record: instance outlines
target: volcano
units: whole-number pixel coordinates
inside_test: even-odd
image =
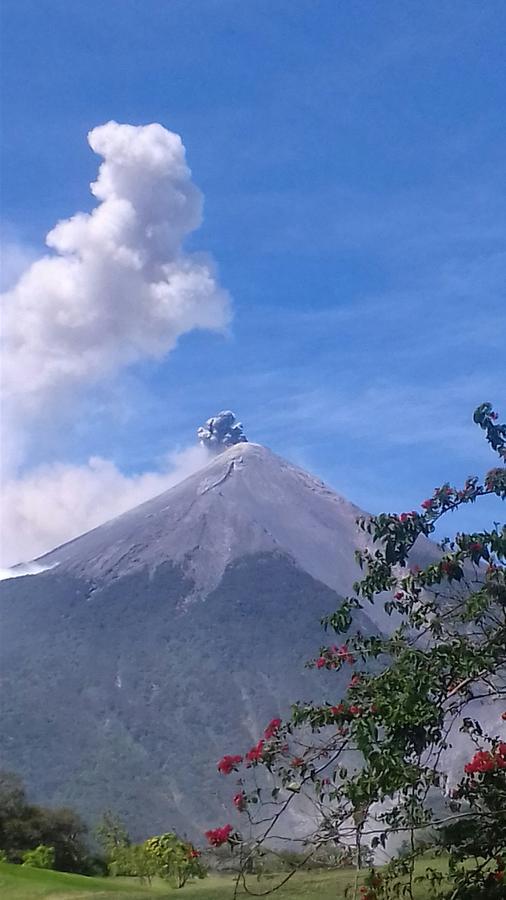
[[[107,808],[123,816],[136,839],[173,828],[194,837],[217,821],[229,820],[234,781],[216,775],[216,761],[226,753],[242,753],[257,741],[270,718],[287,715],[292,701],[322,696],[337,698],[345,683],[304,666],[324,641],[320,621],[350,590],[359,573],[353,553],[366,541],[355,521],[363,512],[317,479],[259,445],[242,441],[213,456],[205,467],[171,489],[36,560],[38,573],[2,582],[2,765],[22,775],[37,802],[72,805],[92,822]],[[386,628],[383,609],[373,607],[357,621],[363,632]],[[418,549],[418,562],[433,552],[428,541]]]

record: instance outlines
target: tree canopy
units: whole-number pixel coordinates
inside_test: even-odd
[[[472,475],[459,487],[446,482],[425,499],[417,510],[368,517],[358,521],[367,545],[356,553],[362,576],[353,591],[322,624],[339,635],[341,643],[322,646],[310,666],[336,672],[349,667],[350,679],[346,696],[322,703],[297,702],[288,721],[273,720],[255,745],[245,753],[234,750],[217,764],[221,774],[238,776],[233,805],[244,816],[245,826],[240,832],[229,824],[207,831],[208,842],[215,846],[227,843],[236,848],[242,862],[237,884],[247,885],[246,875],[252,859],[267,846],[287,837],[292,823],[292,840],[304,847],[308,859],[323,846],[354,845],[357,874],[352,896],[358,897],[363,845],[376,850],[403,842],[406,849],[380,874],[372,868],[360,892],[364,900],[413,895],[414,864],[429,839],[437,852],[449,852],[448,877],[428,865],[425,875],[434,897],[461,900],[506,897],[506,742],[500,739],[506,717],[506,527],[499,524],[473,533],[459,533],[434,545],[427,540],[443,517],[490,494],[506,500],[506,425],[501,425],[490,404],[484,402],[473,415],[501,464],[489,470],[482,479]],[[392,624],[388,631],[364,635],[356,623],[357,612],[371,604],[382,604]],[[422,568],[410,565],[410,552],[415,542],[426,542],[427,564]],[[453,746],[465,742],[469,757],[458,773],[452,772]],[[312,825],[303,836],[293,830],[294,806]]]

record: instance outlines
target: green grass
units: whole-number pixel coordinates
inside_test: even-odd
[[[158,880],[150,887],[140,885],[136,879],[116,878],[94,878],[0,863],[0,896],[9,900],[71,900],[153,900],[159,900],[163,897],[181,898],[181,900],[233,900],[233,879],[229,876],[211,876],[201,881],[187,885],[182,891],[174,891],[166,884]],[[297,874],[286,885],[273,895],[281,900],[344,900],[345,887],[353,882],[354,874],[350,869],[337,871],[306,872]],[[273,887],[282,876],[272,875],[251,881],[251,888],[259,893]],[[415,896],[421,900],[430,900],[430,895],[419,887]],[[422,869],[428,861],[421,864]]]

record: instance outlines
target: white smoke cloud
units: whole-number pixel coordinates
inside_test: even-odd
[[[173,349],[179,337],[192,329],[224,330],[230,321],[230,297],[217,281],[212,260],[203,254],[185,252],[184,239],[202,223],[202,195],[193,182],[181,138],[158,124],[135,126],[110,122],[92,130],[87,136],[91,149],[103,159],[91,190],[98,203],[91,213],[79,213],[57,224],[45,240],[52,253],[34,260],[31,252],[19,247],[9,234],[4,234],[4,287],[8,288],[2,296],[2,464],[3,474],[0,557],[4,567],[30,559],[128,509],[176,483],[207,461],[206,450],[197,447],[171,458],[165,469],[127,477],[109,460],[94,457],[81,466],[55,462],[17,477],[31,428],[36,434],[37,420],[48,415],[58,428],[58,410],[62,401],[73,402],[81,390],[143,358],[161,358]]]
[[[165,469],[131,476],[123,474],[112,461],[98,457],[92,458],[85,464],[78,466],[59,463],[39,467],[21,478],[14,479],[4,485],[2,492],[2,513],[0,521],[0,566],[7,567],[34,558],[152,497],[174,485],[210,461],[207,451],[202,446],[195,446],[168,456]],[[31,574],[23,569],[15,574]]]
[[[174,347],[179,336],[193,329],[224,330],[230,319],[230,297],[217,283],[211,258],[183,250],[184,239],[202,223],[202,196],[192,181],[181,138],[158,124],[135,126],[110,122],[89,132],[89,145],[103,160],[91,191],[99,202],[91,214],[79,213],[61,222],[47,235],[46,244],[55,252],[32,263],[12,289],[3,295],[3,417],[15,428],[68,392],[140,359],[162,357]]]

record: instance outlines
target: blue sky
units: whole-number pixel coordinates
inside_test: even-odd
[[[367,510],[412,508],[446,478],[457,480],[494,464],[494,458],[470,420],[475,404],[488,399],[506,413],[505,295],[506,243],[505,6],[503,2],[370,2],[326,0],[85,0],[3,0],[2,230],[12,252],[40,255],[45,235],[58,220],[94,206],[88,185],[96,176],[97,160],[85,141],[88,130],[111,119],[134,124],[157,122],[182,135],[194,179],[205,196],[205,223],[190,238],[189,247],[211,252],[233,301],[234,319],[228,336],[192,331],[163,362],[144,361],[76,395],[71,409],[33,428],[25,467],[59,461],[78,464],[97,454],[114,461],[126,474],[155,468],[167,450],[189,445],[200,422],[224,407],[237,411],[249,436],[313,471]],[[469,511],[459,524],[482,521]]]

